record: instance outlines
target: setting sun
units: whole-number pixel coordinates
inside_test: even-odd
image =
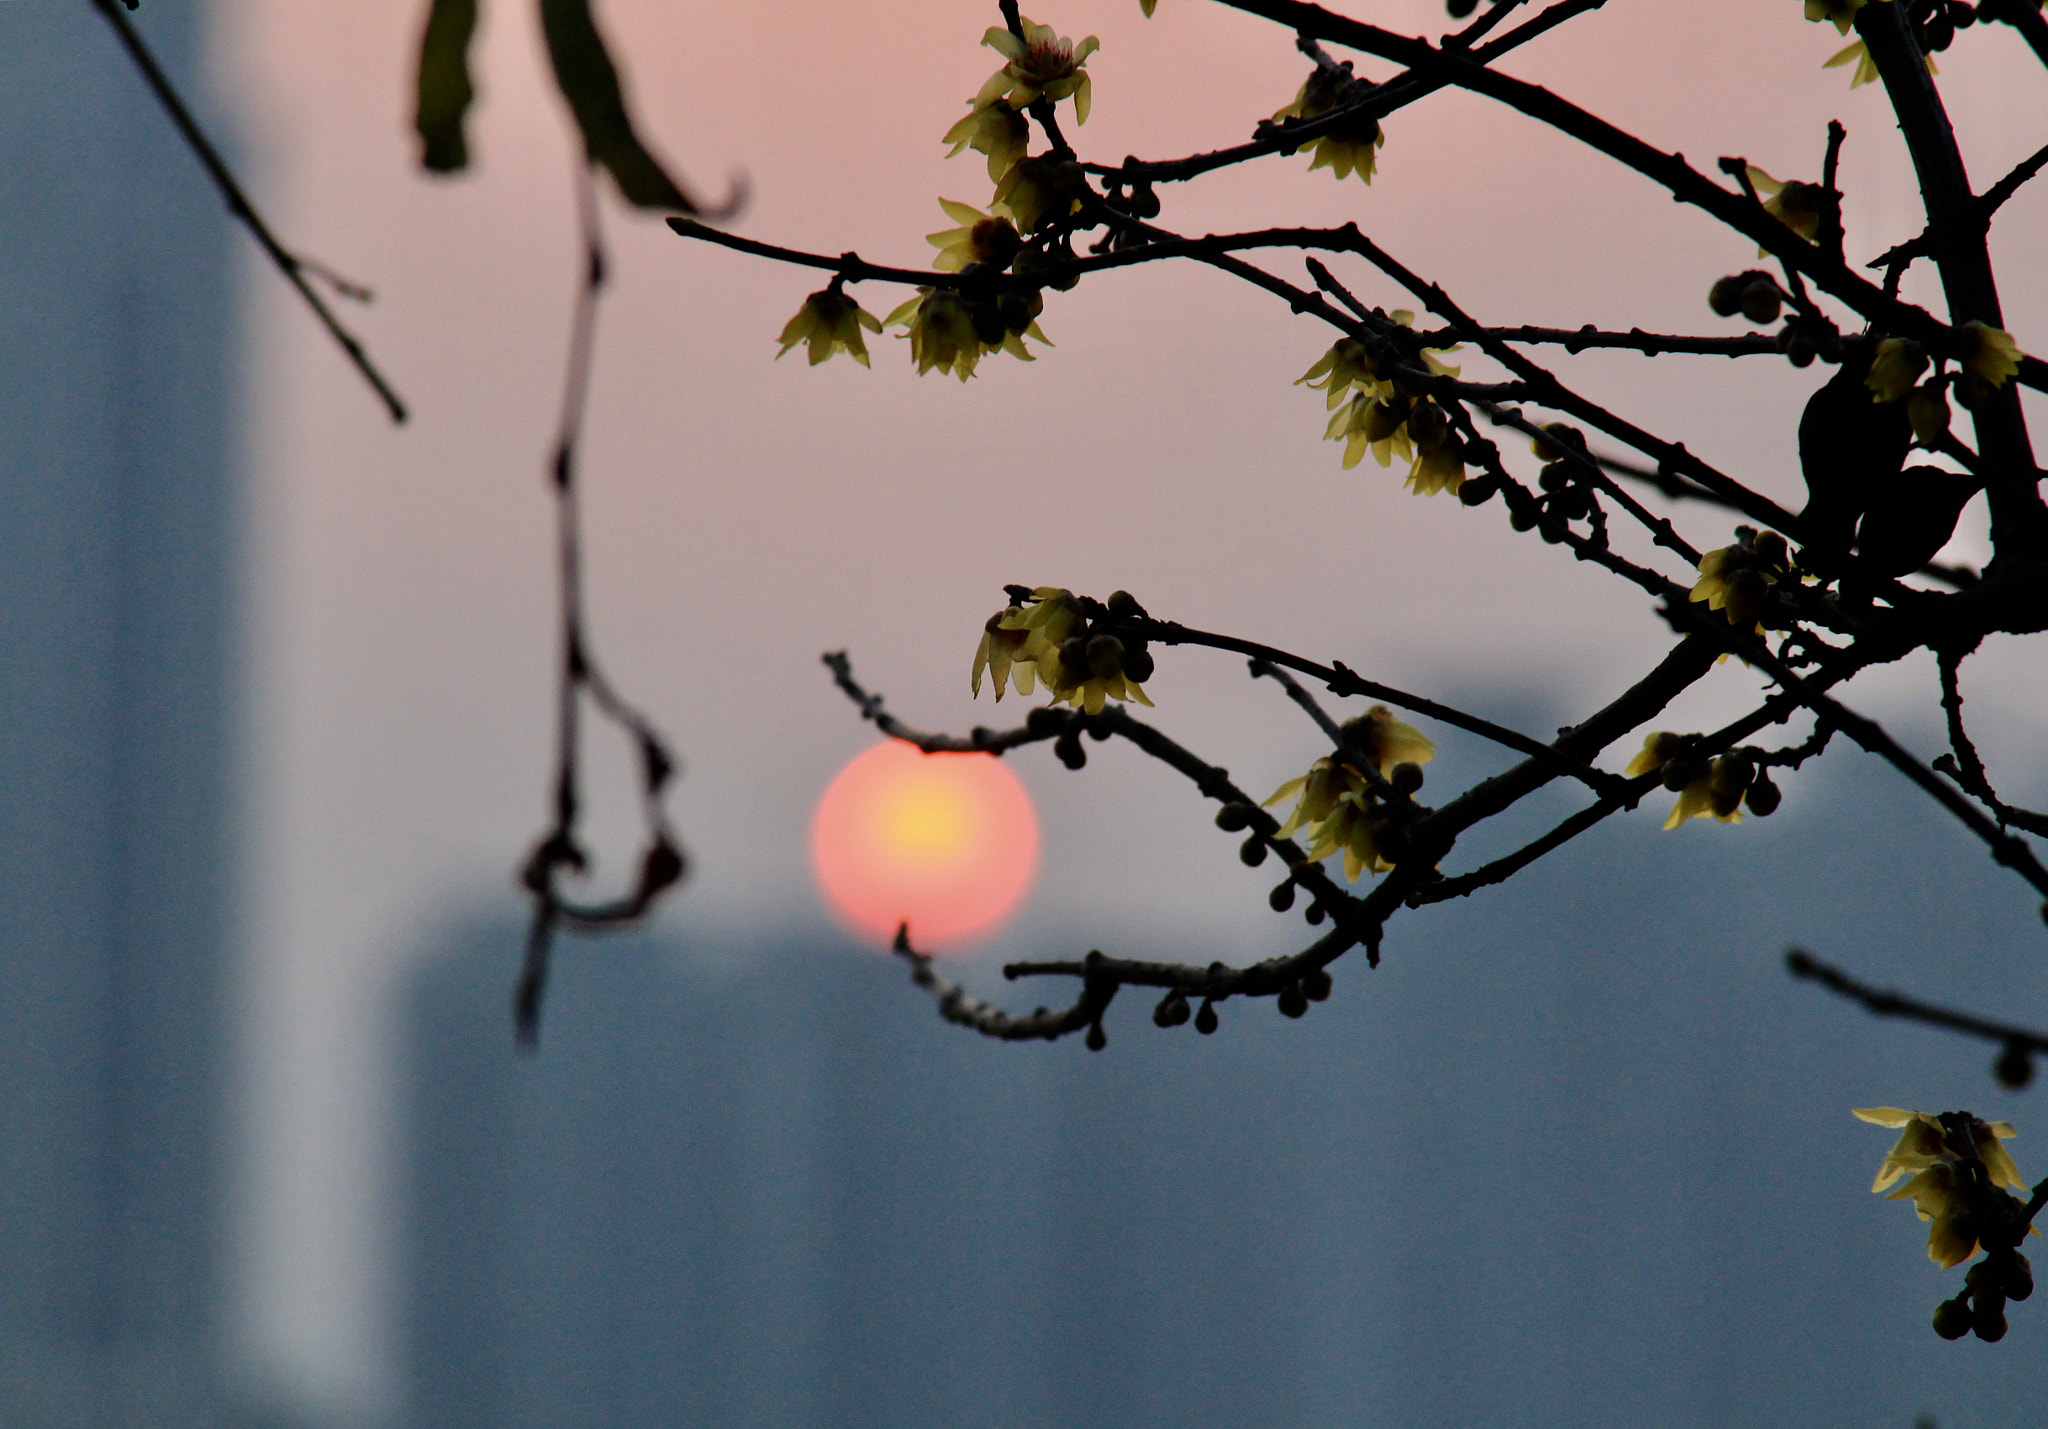
[[[982,754],[924,754],[902,741],[890,740],[864,751],[844,767],[821,797],[812,825],[812,858],[819,884],[834,912],[863,935],[886,941],[906,919],[921,950],[943,953],[999,924],[1015,907],[1031,880],[1037,855],[1037,825],[1030,797],[1016,777],[995,757]]]

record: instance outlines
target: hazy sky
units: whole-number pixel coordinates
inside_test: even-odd
[[[774,337],[817,278],[700,245],[606,205],[616,280],[604,307],[584,469],[594,638],[615,679],[659,718],[686,760],[673,811],[696,865],[684,897],[690,926],[799,926],[821,917],[804,863],[804,821],[831,772],[874,737],[829,685],[817,653],[842,647],[907,720],[953,730],[1022,716],[969,701],[966,675],[980,625],[1010,581],[1136,592],[1155,614],[1266,639],[1401,684],[1569,718],[1612,693],[1669,641],[1645,602],[1482,510],[1412,497],[1372,462],[1344,473],[1319,394],[1289,385],[1331,341],[1326,329],[1219,274],[1188,266],[1122,270],[1048,298],[1042,361],[987,360],[973,383],[915,377],[896,338],[874,340],[875,370],[771,361]],[[395,981],[453,917],[514,907],[508,875],[543,819],[554,611],[544,470],[575,273],[569,142],[527,7],[485,3],[470,175],[434,182],[415,169],[407,93],[419,0],[237,0],[220,28],[219,85],[240,109],[252,183],[290,241],[378,289],[355,322],[416,413],[397,431],[278,283],[251,265],[251,492],[247,1086],[239,1335],[262,1375],[345,1414],[374,1413],[390,1394],[384,1110]],[[649,136],[703,190],[744,172],[754,198],[735,227],[771,241],[922,267],[943,195],[981,205],[990,189],[978,155],[947,162],[938,139],[997,60],[976,42],[995,10],[923,1],[725,6],[614,1],[603,10]],[[1734,332],[1704,308],[1705,287],[1754,252],[1640,180],[1486,102],[1446,92],[1394,117],[1372,188],[1274,159],[1168,195],[1160,222],[1185,232],[1350,219],[1487,320]],[[1696,162],[1739,153],[1782,177],[1816,177],[1828,117],[1845,120],[1849,245],[1867,256],[1913,232],[1910,174],[1879,94],[1817,67],[1842,42],[1787,0],[1618,0],[1506,64]],[[1099,941],[1124,928],[1241,958],[1277,936],[1250,874],[1178,778],[1106,746],[1079,779],[1038,750],[1017,761],[1042,810],[1043,876],[1012,940],[1070,928]],[[1284,32],[1206,3],[1117,1],[1034,8],[1063,33],[1100,35],[1091,123],[1070,133],[1091,158],[1167,157],[1237,141],[1292,94],[1306,68]],[[1670,357],[1583,359],[1581,385],[1796,507],[1795,419],[1819,371]],[[1169,653],[1150,687],[1163,726],[1262,794],[1314,757],[1315,730],[1231,657]],[[2044,106],[2018,37],[1998,26],[1941,62],[1980,188],[2032,147]],[[1973,666],[1987,751],[2022,795],[2048,717],[2017,698],[2041,673],[1996,650]],[[616,875],[630,830],[623,762],[602,762],[595,828]],[[2007,316],[2024,347],[2048,328],[2040,270],[2007,261]],[[1702,726],[1753,698],[1755,677],[1724,667],[1672,722]],[[1926,669],[1869,679],[1871,708],[1924,726]],[[1391,0],[1349,8],[1393,29],[1434,30],[1438,4]],[[1996,247],[2048,220],[2048,190],[2028,189],[2001,215]],[[1358,292],[1390,308],[1413,299],[1357,268]],[[1725,518],[1688,513],[1696,544],[1724,542]],[[859,294],[879,314],[901,295],[871,286]]]

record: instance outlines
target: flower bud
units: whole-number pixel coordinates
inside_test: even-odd
[[[1125,646],[1117,637],[1107,634],[1099,634],[1092,637],[1085,644],[1085,658],[1088,669],[1097,678],[1106,679],[1121,672]]]
[[[1961,1297],[1940,1302],[1934,1313],[1932,1321],[1934,1330],[1941,1338],[1952,1341],[1961,1338],[1971,1330],[1973,1318],[1969,1306]]]
[[[1309,1005],[1298,981],[1288,984],[1280,993],[1277,1000],[1278,1010],[1285,1016],[1291,1019],[1297,1019],[1304,1015]]]
[[[1375,399],[1366,412],[1365,436],[1370,443],[1390,438],[1408,420],[1411,408],[1408,398],[1397,396],[1391,399]]]
[[[1304,974],[1301,983],[1304,994],[1310,1001],[1319,1002],[1326,1000],[1330,996],[1333,985],[1332,975],[1326,969],[1318,968]]]
[[[1054,745],[1055,754],[1068,769],[1077,771],[1085,767],[1087,760],[1087,753],[1081,742],[1077,731],[1071,728],[1056,739]]]
[[[1111,593],[1105,602],[1105,606],[1111,614],[1122,620],[1144,619],[1147,613],[1137,600],[1126,591],[1120,589]]]
[[[1403,762],[1395,765],[1389,776],[1389,781],[1396,790],[1405,794],[1412,794],[1421,788],[1425,780],[1424,772],[1419,765],[1411,762]]]
[[[1745,629],[1753,627],[1768,598],[1771,587],[1770,582],[1754,567],[1744,566],[1726,579],[1725,611],[1731,624]]]
[[[1373,822],[1372,829],[1374,844],[1382,858],[1391,863],[1400,864],[1412,851],[1413,844],[1409,829],[1405,823],[1392,819],[1383,819]]]
[[[1767,324],[1777,321],[1782,309],[1781,295],[1775,282],[1767,277],[1758,277],[1743,289],[1740,301],[1740,309],[1744,317],[1754,324]]]
[[[1666,790],[1674,793],[1682,791],[1694,782],[1700,771],[1699,766],[1690,759],[1674,758],[1662,765],[1661,782]]]
[[[1086,637],[1078,634],[1067,638],[1060,647],[1059,660],[1063,674],[1072,681],[1078,682],[1089,679],[1091,672],[1088,655],[1088,641]]]
[[[1708,302],[1710,309],[1718,316],[1725,318],[1734,316],[1742,310],[1742,295],[1752,278],[1748,273],[1725,276],[1715,281],[1709,291]]]
[[[1155,659],[1149,651],[1141,646],[1127,648],[1123,661],[1123,672],[1126,678],[1142,684],[1152,678],[1155,671]]]
[[[1255,811],[1251,805],[1239,802],[1230,802],[1224,804],[1215,815],[1216,827],[1228,832],[1236,832],[1246,829],[1252,821]]]
[[[1291,877],[1274,886],[1269,895],[1269,905],[1273,911],[1283,913],[1291,909],[1295,899],[1295,886]]]
[[[1085,1043],[1088,1049],[1093,1052],[1098,1052],[1104,1049],[1107,1043],[1106,1034],[1100,1022],[1091,1024],[1085,1038]]]
[[[2025,1255],[2015,1250],[2003,1264],[2002,1288],[2006,1296],[2013,1301],[2024,1301],[2029,1299],[2035,1287],[2029,1260]]]
[[[1970,1326],[1981,1341],[1996,1343],[2006,1335],[2008,1326],[2004,1312],[2005,1296],[1980,1292],[1974,1296]]]
[[[1440,440],[1447,428],[1447,422],[1442,409],[1432,401],[1426,399],[1417,404],[1409,414],[1407,421],[1409,433],[1418,445],[1429,446]]]
[[[1484,504],[1497,494],[1498,485],[1491,478],[1470,478],[1460,485],[1457,494],[1460,502],[1467,507],[1474,507]]]
[[[1766,566],[1782,569],[1787,568],[1790,562],[1789,546],[1784,536],[1774,531],[1766,531],[1757,535],[1752,542],[1752,549],[1760,562]]]
[[[2026,1087],[2033,1080],[2034,1068],[2031,1050],[2022,1043],[2008,1043],[1995,1060],[1993,1069],[1995,1078],[2004,1086],[2016,1090]],[[2025,1296],[2013,1296],[2021,1300]]]
[[[1172,1028],[1186,1023],[1192,1014],[1184,993],[1177,988],[1168,992],[1155,1008],[1152,1017],[1155,1025],[1161,1028]]]
[[[1320,926],[1325,920],[1328,912],[1320,901],[1312,900],[1305,913],[1305,920],[1309,926]]]
[[[1264,862],[1268,852],[1267,845],[1263,837],[1257,834],[1252,834],[1240,846],[1240,859],[1246,866],[1256,868]]]
[[[1782,792],[1766,773],[1761,770],[1745,792],[1743,802],[1752,814],[1766,818],[1778,809],[1782,801]]]
[[[1212,1000],[1205,999],[1195,1016],[1195,1026],[1197,1031],[1203,1035],[1213,1034],[1217,1030],[1218,1019]]]

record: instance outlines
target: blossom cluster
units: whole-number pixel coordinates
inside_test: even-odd
[[[1409,826],[1419,810],[1410,797],[1424,782],[1420,765],[1434,758],[1434,744],[1416,729],[1396,719],[1385,706],[1375,705],[1366,714],[1343,724],[1344,746],[1339,754],[1316,759],[1307,774],[1288,781],[1264,802],[1268,807],[1291,798],[1296,801],[1292,813],[1275,835],[1285,839],[1300,830],[1310,843],[1309,857],[1319,861],[1341,851],[1347,880],[1355,881],[1362,872],[1381,873],[1392,869],[1410,851]]]
[[[1986,1257],[1970,1268],[1963,1292],[1939,1305],[1932,1320],[1942,1338],[1955,1339],[1974,1331],[1980,1339],[1995,1341],[2005,1334],[2004,1304],[2029,1298],[2033,1289],[2032,1267],[2016,1247],[2026,1223],[2022,1206],[2012,1192],[2025,1196],[2030,1190],[2002,1143],[2017,1135],[2009,1122],[1988,1122],[1963,1111],[1937,1115],[1895,1107],[1854,1109],[1855,1117],[1902,1133],[1881,1164],[1871,1187],[1874,1194],[1885,1192],[1904,1179],[1887,1199],[1912,1201],[1919,1220],[1928,1224],[1927,1253],[1943,1270],[1964,1263],[1982,1248]]]
[[[1355,173],[1369,186],[1376,171],[1376,150],[1384,145],[1384,133],[1377,119],[1363,116],[1338,120],[1331,129],[1297,146],[1296,153],[1314,152],[1309,171],[1328,166],[1339,181]],[[1375,87],[1368,81],[1355,77],[1351,61],[1318,65],[1301,85],[1294,100],[1271,116],[1274,123],[1296,120],[1311,120],[1357,105],[1369,97]]]
[[[1679,795],[1663,828],[1674,830],[1691,818],[1711,816],[1724,823],[1738,823],[1743,806],[1760,818],[1776,812],[1783,795],[1759,763],[1756,750],[1737,750],[1709,758],[1698,752],[1698,736],[1659,731],[1647,736],[1643,746],[1624,772],[1631,779],[1655,773],[1665,789]]]
[[[1447,413],[1419,385],[1400,377],[1382,377],[1379,365],[1364,342],[1348,338],[1335,343],[1296,383],[1325,391],[1327,408],[1333,412],[1326,429],[1326,439],[1345,441],[1344,468],[1354,468],[1369,450],[1383,467],[1398,457],[1410,463],[1407,487],[1418,494],[1432,495],[1440,491],[1458,492],[1465,479],[1464,448]],[[1456,377],[1460,369],[1446,365],[1434,354],[1456,348],[1422,349],[1412,342],[1412,363],[1435,375]],[[1400,329],[1412,327],[1413,313],[1401,309],[1389,315]]]
[[[1152,705],[1141,684],[1154,673],[1154,660],[1139,630],[1147,615],[1129,592],[1117,591],[1100,604],[1060,587],[1043,586],[1032,589],[1010,587],[1011,604],[987,619],[969,678],[972,692],[978,698],[984,673],[991,676],[995,698],[1001,700],[1009,684],[1027,696],[1042,682],[1055,705],[1064,702],[1092,714],[1100,713],[1109,699]]]
[[[1731,625],[1761,636],[1764,627],[1758,623],[1776,586],[1793,579],[1795,574],[1788,543],[1779,533],[1738,526],[1734,544],[1704,552],[1698,565],[1699,577],[1689,593],[1691,602],[1705,602],[1710,610],[1722,612]]]

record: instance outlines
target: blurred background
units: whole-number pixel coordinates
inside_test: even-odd
[[[607,203],[612,252],[584,466],[592,623],[611,675],[670,732],[686,763],[673,805],[694,877],[645,935],[565,947],[540,1056],[514,1058],[505,1007],[520,938],[510,872],[544,819],[554,602],[545,466],[576,274],[569,139],[526,6],[484,5],[469,176],[422,177],[409,132],[414,0],[147,2],[137,16],[288,241],[377,290],[350,318],[416,413],[397,429],[233,225],[84,0],[0,4],[0,427],[5,658],[0,1145],[0,1418],[26,1425],[1273,1423],[2035,1423],[2048,1408],[2041,1329],[2022,1305],[2004,1345],[1938,1343],[1925,1320],[1946,1290],[1907,1211],[1863,1194],[1888,1138],[1845,1110],[1882,1102],[2031,1118],[1972,1045],[1878,1024],[1781,975],[1787,942],[1929,997],[2038,1023],[2047,1015],[2034,900],[1872,762],[1847,751],[1797,779],[1774,820],[1660,833],[1661,799],[1494,895],[1396,920],[1380,970],[1340,963],[1335,998],[1295,1025],[1265,1006],[1228,1006],[1217,1038],[1155,1031],[1135,998],[1111,1011],[1109,1048],[994,1046],[940,1023],[897,966],[834,931],[812,888],[803,837],[817,794],[872,738],[816,661],[836,648],[914,724],[955,729],[1013,718],[965,688],[978,627],[1010,581],[1133,591],[1157,614],[1272,641],[1540,732],[1605,701],[1669,643],[1651,609],[1482,509],[1414,498],[1372,463],[1344,473],[1318,395],[1291,386],[1330,336],[1216,273],[1164,266],[1107,274],[1047,303],[1043,360],[918,381],[894,337],[874,341],[874,371],[768,360],[814,278],[695,244]],[[985,203],[983,164],[937,142],[997,60],[975,43],[994,13],[930,3],[689,7],[615,0],[602,11],[650,139],[704,190],[747,176],[746,234],[919,267],[945,197]],[[1186,232],[1350,219],[1488,320],[1716,332],[1703,292],[1753,253],[1642,182],[1484,102],[1447,93],[1394,117],[1371,189],[1275,160],[1169,196],[1161,222]],[[1817,177],[1827,118],[1843,119],[1850,250],[1873,255],[1916,231],[1913,181],[1879,93],[1817,67],[1842,41],[1780,0],[1642,0],[1577,22],[1507,64],[1701,164],[1739,153],[1781,177]],[[1036,749],[1013,761],[1040,810],[1041,877],[1013,923],[960,954],[956,976],[997,993],[1004,958],[1085,951],[1246,961],[1301,943],[1188,786],[1125,748],[1102,745],[1078,777]],[[1101,40],[1085,153],[1168,156],[1230,144],[1291,97],[1305,70],[1284,32],[1194,0],[1091,3],[1033,17]],[[1794,424],[1818,369],[1583,356],[1582,388],[1795,506]],[[1314,727],[1227,656],[1178,651],[1150,686],[1164,729],[1262,794],[1317,753]],[[2015,34],[1992,26],[1942,57],[1943,86],[1981,188],[2040,142],[2048,89]],[[2048,796],[2039,654],[2002,642],[1965,667],[1973,729],[2007,798]],[[2008,324],[2024,346],[2048,325],[2048,282],[2028,259],[2048,198],[2029,187],[1999,217]],[[1910,661],[1858,680],[1851,694],[1924,754],[1938,748],[1931,667]],[[593,741],[598,879],[621,879],[634,845],[629,751]],[[1757,678],[1731,664],[1672,712],[1674,728],[1707,727],[1756,699]],[[1436,729],[1432,792],[1497,768],[1494,754]],[[1477,861],[1570,807],[1562,790],[1460,855]],[[1373,0],[1353,12],[1408,32],[1442,25],[1423,0]],[[1683,511],[1696,544],[1725,541],[1725,518]],[[1947,554],[1983,559],[1980,509]],[[1367,302],[1413,300],[1358,270]]]

